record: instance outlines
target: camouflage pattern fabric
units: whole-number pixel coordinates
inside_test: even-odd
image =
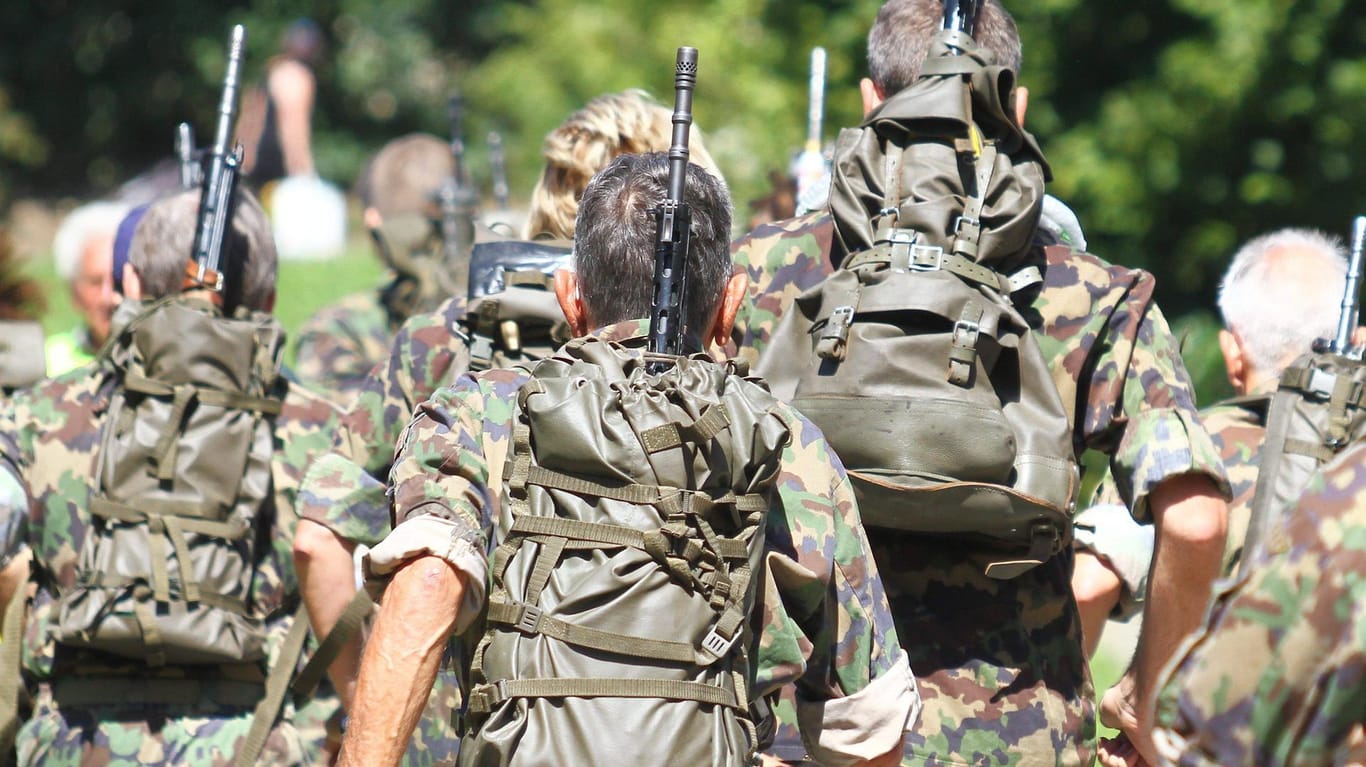
[[[1312,480],[1303,497],[1245,575],[1223,588],[1204,630],[1185,642],[1158,697],[1155,739],[1162,758],[1175,765],[1337,765],[1366,763],[1366,581],[1360,574],[1366,571],[1366,444],[1359,443],[1344,452]]]
[[[330,452],[315,461],[304,478],[296,509],[299,516],[324,525],[344,540],[373,547],[391,531],[388,500],[385,491],[396,443],[418,404],[469,368],[469,353],[459,321],[465,316],[465,299],[457,297],[448,300],[435,311],[410,317],[395,335],[384,359],[365,378],[339,424]],[[458,680],[448,659],[443,666],[423,717],[402,761],[408,767],[418,767],[453,760],[458,752],[458,733],[451,722],[460,705]],[[448,654],[455,655],[460,651],[454,646]]]
[[[377,291],[367,291],[350,295],[319,310],[304,323],[297,336],[293,371],[302,382],[323,391],[340,393],[348,398],[363,386],[371,369],[385,359],[394,330],[385,307],[381,304]]]
[[[786,407],[779,414],[791,427],[794,439],[783,454],[776,500],[767,522],[764,578],[758,585],[756,679],[753,696],[773,694],[785,684],[795,683],[798,706],[843,698],[895,677],[900,652],[873,558],[867,557],[868,545],[845,472],[814,426]],[[492,370],[463,377],[422,404],[405,433],[391,475],[397,536],[404,521],[434,516],[452,523],[451,537],[482,553],[498,543],[494,522],[495,497],[489,490],[485,455],[506,453],[511,438],[516,394],[529,375],[524,370]],[[643,321],[610,326],[595,334],[605,339],[639,346],[646,327]],[[887,727],[884,717],[852,716],[849,726]]]
[[[951,541],[874,530],[868,533],[925,705],[918,725],[907,739],[905,764],[1090,764],[1095,736],[1094,692],[1082,648],[1079,617],[1070,592],[1072,557],[1069,551],[1011,581],[992,580],[982,572],[992,553]],[[1116,267],[1092,256],[1043,240],[1037,256],[1046,280],[1026,311],[1073,425],[1075,453],[1091,449],[1107,454],[1121,496],[1139,520],[1148,518],[1147,495],[1165,478],[1192,472],[1206,474],[1226,491],[1228,485],[1215,449],[1200,424],[1189,379],[1166,321],[1152,300],[1154,279],[1145,272]],[[815,214],[762,228],[736,245],[735,261],[750,273],[754,306],[734,332],[742,356],[753,360],[762,352],[778,316],[793,296],[816,282],[827,265],[831,222],[827,214]]]
[[[1224,575],[1232,574],[1238,565],[1249,521],[1265,432],[1265,401],[1260,408],[1231,401],[1212,406],[1200,411],[1200,419],[1209,435],[1226,471],[1231,490],[1229,505],[1228,532],[1222,568]],[[1107,561],[1122,581],[1122,595],[1112,614],[1114,618],[1127,619],[1141,611],[1152,554],[1152,536],[1137,534],[1139,525],[1130,518],[1092,512],[1122,506],[1121,496],[1108,474],[1097,490],[1095,505],[1077,517],[1077,548],[1089,551]],[[1080,528],[1089,523],[1096,529],[1087,531]]]
[[[48,577],[64,588],[74,585],[76,563],[93,520],[87,510],[101,429],[115,381],[105,370],[93,364],[18,393],[0,419],[0,471],[19,477],[32,499],[11,547],[27,544]],[[103,707],[41,707],[19,733],[22,751],[41,764],[104,764],[130,752],[162,753],[168,764],[213,765],[233,751],[246,729],[233,724],[240,718],[249,724],[251,708],[191,707],[183,709],[151,704],[104,714]],[[252,614],[268,622],[270,659],[274,659],[291,623],[299,588],[293,564],[294,504],[306,466],[329,446],[340,415],[326,400],[296,385],[290,385],[276,423],[273,464],[274,510],[264,517],[272,521],[252,583]],[[81,655],[55,642],[56,602],[49,588],[39,588],[25,628],[22,657],[26,680],[40,685],[39,701],[51,682],[71,677],[72,665],[79,662],[83,673],[118,678],[146,678],[150,672],[141,664],[107,656]],[[321,727],[313,728],[305,742],[288,721],[277,723],[279,764],[312,763],[323,747]],[[323,691],[309,704],[311,721],[324,721],[336,712],[337,700]],[[215,668],[169,667],[156,673],[167,678],[214,678]]]

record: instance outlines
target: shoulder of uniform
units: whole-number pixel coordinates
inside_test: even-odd
[[[339,418],[342,412],[341,408],[333,401],[333,397],[295,381],[287,380],[285,384],[286,388],[281,408],[280,419],[306,428],[312,426],[320,428]]]
[[[833,220],[828,213],[818,211],[789,219],[762,224],[733,242],[731,250],[736,251],[770,240],[810,235],[833,230]]]

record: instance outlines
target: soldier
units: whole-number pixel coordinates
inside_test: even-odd
[[[428,311],[449,294],[422,296],[421,274],[399,273],[377,290],[353,294],[317,311],[300,329],[296,343],[295,372],[303,382],[350,397],[362,386],[370,370],[384,358],[397,328],[416,311]],[[412,133],[387,143],[369,162],[359,185],[366,224],[382,251],[378,254],[387,267],[394,268],[397,264],[412,265],[415,261],[439,259],[440,247],[434,223],[439,217],[434,194],[454,173],[454,159],[447,143],[429,134]],[[427,293],[441,286],[425,285]]]
[[[44,303],[42,291],[38,283],[23,274],[22,264],[17,260],[8,232],[0,228],[0,401],[15,387],[30,385],[45,375],[45,363],[42,348],[42,328],[38,321]]]
[[[847,480],[815,428],[790,409],[777,404],[774,411],[795,434],[779,461],[775,495],[769,496],[763,567],[757,589],[764,597],[754,696],[764,695],[786,682],[798,681],[813,748],[828,764],[896,763],[902,732],[916,707],[914,685],[897,648]],[[500,541],[509,533],[505,521],[494,522],[499,491],[486,487],[491,456],[506,450],[512,432],[517,392],[529,378],[526,370],[508,369],[466,375],[422,405],[408,429],[393,469],[395,529],[367,559],[371,575],[392,575],[364,661],[342,764],[396,764],[403,747],[392,735],[411,730],[417,714],[413,696],[430,686],[439,652],[451,630],[463,631],[480,612],[486,568],[485,541]],[[664,198],[667,164],[663,154],[620,157],[599,174],[584,195],[576,232],[575,272],[559,272],[554,290],[576,337],[606,341],[629,356],[640,356],[651,297],[654,225],[649,210]],[[695,233],[689,259],[689,326],[708,329],[700,338],[725,339],[744,290],[744,277],[731,274],[726,238],[729,230],[729,198],[720,183],[692,165],[687,185]],[[640,741],[640,732],[594,734],[613,743],[624,733],[644,763],[668,764],[676,743]]]
[[[345,416],[331,453],[317,461],[306,477],[298,509],[300,520],[295,555],[303,577],[304,594],[315,630],[324,634],[333,628],[357,593],[351,575],[355,546],[374,546],[391,528],[385,489],[397,439],[415,407],[444,384],[452,382],[471,368],[466,301],[457,295],[435,312],[413,316],[395,336],[389,357],[372,371]],[[573,237],[578,201],[594,172],[620,153],[667,150],[671,136],[671,112],[637,89],[596,97],[547,136],[543,152],[546,164],[532,197],[528,236],[555,241]],[[412,757],[431,748],[434,759],[451,758],[454,745],[441,715],[424,719],[421,737],[414,739]],[[348,700],[359,660],[359,641],[354,641],[339,655],[330,672],[344,700]],[[704,168],[716,171],[696,129],[692,130],[692,159]],[[448,699],[441,704],[453,708],[457,701]],[[535,357],[551,348],[529,351]]]
[[[241,306],[235,316],[263,346],[248,347],[252,379],[267,385],[259,396],[199,387],[198,379],[173,386],[203,401],[180,410],[186,424],[217,416],[219,425],[197,433],[200,446],[214,444],[235,423],[265,424],[270,441],[254,440],[250,455],[270,457],[225,480],[227,497],[251,498],[253,524],[230,544],[215,544],[216,536],[236,536],[207,501],[196,520],[170,516],[190,501],[141,502],[111,488],[129,488],[145,467],[103,462],[129,440],[109,422],[116,416],[126,429],[159,394],[162,376],[187,375],[196,363],[176,356],[177,333],[210,332],[222,345],[239,338],[208,310],[204,290],[181,291],[195,230],[198,192],[184,193],[153,204],[139,225],[124,273],[125,301],[115,323],[113,349],[98,365],[70,372],[20,393],[0,419],[0,475],[19,480],[29,497],[21,507],[4,509],[19,519],[15,534],[3,540],[5,560],[27,545],[35,561],[28,593],[6,616],[5,642],[23,640],[23,681],[33,693],[33,709],[18,731],[18,761],[26,765],[172,764],[220,766],[247,744],[254,711],[264,692],[266,668],[294,669],[280,646],[305,635],[290,631],[298,588],[291,562],[294,500],[307,463],[328,445],[339,415],[329,403],[281,377],[264,351],[279,328],[267,314],[275,300],[276,255],[265,214],[249,193],[241,189],[224,251],[225,263],[239,264]],[[155,600],[169,599],[216,573],[201,571],[197,552],[207,549],[224,555],[249,541],[259,542],[241,579],[247,598],[240,602],[210,586],[179,609],[218,609],[211,621],[187,632],[208,643],[207,654],[240,638],[241,657],[261,660],[194,662],[167,632],[171,613],[136,612],[146,651],[93,649],[117,644],[105,634],[129,605],[110,601],[83,633],[69,630],[82,606],[102,593],[121,594],[119,568],[136,567],[142,550],[162,553],[143,563],[155,574],[130,586],[126,598],[142,606],[147,582],[155,582]],[[261,764],[296,765],[320,759],[317,742],[305,743],[295,725],[266,716]],[[175,469],[163,484],[185,497],[214,497],[207,486],[182,484],[186,472],[205,470],[188,448],[167,451]],[[0,704],[12,712],[19,679],[17,666],[0,673]],[[21,558],[6,566],[3,583],[29,580]],[[219,353],[211,344],[195,343],[195,361]],[[188,438],[173,429],[157,444],[173,446]],[[120,530],[131,530],[138,540],[119,543]],[[114,556],[113,563],[93,564],[100,552]],[[157,321],[158,313],[175,311],[170,324]],[[154,533],[141,515],[162,520]],[[265,422],[241,414],[273,412]],[[161,335],[143,333],[149,327],[170,327]],[[138,343],[139,353],[126,357],[128,343]],[[193,562],[196,579],[182,577]],[[232,461],[232,455],[215,455],[214,462]],[[219,375],[240,374],[224,364]],[[96,592],[102,582],[114,591]]]
[[[82,325],[66,332],[49,337],[46,344],[47,370],[49,375],[57,375],[90,362],[109,336],[110,320],[117,302],[113,287],[112,256],[115,234],[120,222],[128,211],[128,205],[115,202],[94,202],[77,208],[64,219],[54,238],[53,249],[58,276],[69,284],[72,303],[82,318]]]
[[[1050,231],[1035,234],[1045,283],[1024,315],[1034,317],[1037,338],[1071,422],[1076,453],[1088,448],[1105,452],[1137,519],[1154,519],[1160,543],[1149,583],[1150,600],[1163,607],[1150,613],[1132,670],[1105,698],[1105,715],[1150,754],[1146,709],[1156,674],[1181,637],[1197,625],[1217,571],[1224,538],[1226,481],[1215,449],[1198,423],[1190,384],[1164,317],[1152,301],[1153,277],[1054,244]],[[917,727],[907,738],[906,764],[995,761],[1023,764],[1086,764],[1091,761],[1095,727],[1092,694],[1076,611],[1069,589],[1072,556],[1065,552],[1018,577],[998,581],[983,574],[992,554],[952,541],[874,529],[869,534],[926,707]],[[818,282],[828,259],[832,226],[827,214],[815,214],[759,229],[738,245],[736,259],[751,274],[751,308],[736,331],[743,355],[757,357],[768,342],[777,318],[799,292]],[[913,82],[942,21],[944,5],[934,0],[892,0],[883,5],[868,39],[871,77],[860,83],[866,112]],[[973,38],[999,60],[1018,69],[1020,44],[1014,23],[997,2],[985,2]],[[1013,95],[1016,117],[1022,124],[1028,93],[1022,86]]]
[[[1237,251],[1221,283],[1217,302],[1225,325],[1218,337],[1230,384],[1237,397],[1201,410],[1200,417],[1222,459],[1233,491],[1222,572],[1229,575],[1239,562],[1256,484],[1270,395],[1275,391],[1283,370],[1308,350],[1317,338],[1329,338],[1336,332],[1338,307],[1347,269],[1343,244],[1323,232],[1301,229],[1283,229],[1254,238]],[[1108,616],[1128,617],[1139,610],[1152,553],[1152,528],[1134,523],[1112,482],[1106,482],[1098,493],[1098,503],[1077,517],[1077,561],[1072,584],[1081,613],[1088,656],[1094,652]]]
[[[1155,742],[1165,765],[1306,765],[1366,763],[1366,614],[1366,582],[1359,575],[1366,570],[1366,444],[1358,443],[1344,451],[1314,479],[1265,550],[1258,553],[1246,572],[1223,588],[1203,630],[1187,640],[1170,669],[1157,701]]]

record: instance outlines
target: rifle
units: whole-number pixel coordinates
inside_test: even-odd
[[[492,179],[492,189],[497,209],[505,212],[509,206],[509,187],[506,170],[504,149],[501,135],[496,131],[490,131],[487,138]]]
[[[450,143],[454,164],[452,178],[437,192],[441,213],[441,227],[444,273],[453,280],[449,288],[452,293],[463,291],[468,268],[468,258],[474,242],[474,224],[477,198],[467,179],[464,160],[463,119],[464,98],[458,92],[452,95],[448,105],[451,139]]]
[[[797,212],[802,213],[821,207],[818,199],[828,190],[829,172],[822,150],[822,128],[826,59],[826,53],[823,47],[812,48],[809,88],[808,133],[805,147],[795,162],[797,190],[796,194]]]
[[[240,265],[221,263],[231,222],[243,149],[238,145],[230,152],[228,147],[236,111],[240,70],[246,36],[244,27],[238,24],[232,30],[214,145],[210,151],[208,167],[202,182],[193,251],[187,265],[183,290],[207,289],[213,292],[213,301],[230,314],[236,301],[228,300],[227,287],[240,294],[240,285],[230,285],[225,279],[226,267],[234,267],[234,279],[240,271]]]
[[[691,47],[679,47],[677,51],[674,83],[675,89],[672,142],[668,153],[669,171],[668,191],[665,200],[653,210],[657,228],[655,251],[654,285],[648,344],[651,353],[678,356],[685,352],[686,273],[690,240],[691,209],[685,198],[685,184],[689,154],[689,132],[692,121],[692,96],[696,80],[698,51]],[[670,363],[653,360],[646,369],[652,374],[662,373]]]
[[[1350,255],[1338,325],[1335,336],[1327,348],[1331,353],[1360,360],[1363,352],[1352,343],[1352,336],[1358,324],[1359,318],[1359,301],[1358,296],[1363,254],[1363,243],[1366,239],[1366,216],[1357,216],[1353,222]]]
[[[971,38],[975,33],[975,27],[980,7],[978,0],[944,0],[944,29],[959,32]]]
[[[182,190],[189,190],[201,185],[203,178],[203,169],[197,163],[195,156],[194,138],[192,128],[188,122],[183,122],[178,125],[175,143],[175,150],[179,164],[180,178],[180,185]]]

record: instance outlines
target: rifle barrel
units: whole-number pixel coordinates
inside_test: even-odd
[[[692,121],[692,98],[696,82],[698,53],[696,48],[681,47],[677,50],[675,77],[675,107],[672,117],[673,129],[671,145],[668,153],[670,165],[669,199],[682,202],[684,198],[684,185],[689,157],[689,132]]]
[[[1338,354],[1344,354],[1353,346],[1352,337],[1359,320],[1359,302],[1358,297],[1363,255],[1363,246],[1366,241],[1366,216],[1357,216],[1353,222],[1350,254],[1338,326],[1333,351]]]

